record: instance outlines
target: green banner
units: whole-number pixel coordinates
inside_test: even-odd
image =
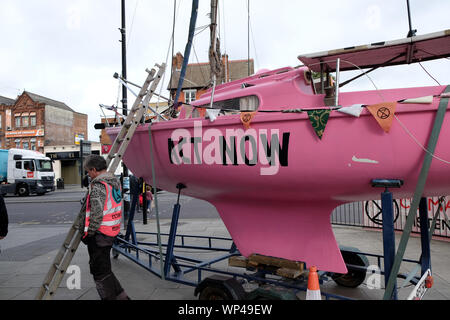
[[[323,135],[331,110],[327,109],[322,109],[318,110],[313,110],[307,111],[309,118],[310,121],[318,137],[321,139]]]

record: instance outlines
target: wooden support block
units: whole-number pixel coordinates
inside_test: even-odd
[[[228,265],[234,267],[242,267],[246,268],[248,263],[248,259],[242,256],[231,256],[228,261]]]
[[[294,279],[298,277],[302,274],[302,271],[288,268],[279,268],[278,270],[277,268],[276,274],[283,277],[291,279]]]
[[[249,262],[254,263],[283,268],[291,269],[301,271],[305,270],[304,269],[304,263],[302,262],[295,261],[279,258],[259,255],[257,254],[253,254],[248,258]]]

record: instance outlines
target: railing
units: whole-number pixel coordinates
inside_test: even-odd
[[[372,200],[368,201],[349,203],[342,205],[334,209],[331,215],[331,223],[335,225],[358,226],[377,229],[382,229],[381,210],[381,200]],[[434,215],[439,211],[436,221],[435,229],[433,235],[434,237],[446,239],[450,239],[450,222],[448,218],[450,214],[450,195],[444,198],[440,209],[439,206],[439,197],[427,198],[429,224],[433,219]],[[411,199],[395,199],[393,203],[394,215],[394,226],[395,230],[402,231],[406,221],[406,217],[409,211]],[[418,213],[413,226],[412,233],[421,233]]]

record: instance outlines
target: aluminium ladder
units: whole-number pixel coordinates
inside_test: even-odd
[[[123,124],[120,132],[114,142],[106,159],[108,171],[114,173],[122,158],[136,129],[141,122],[141,120],[147,111],[149,103],[158,85],[165,70],[166,64],[156,65],[159,69],[157,75],[155,69],[147,70],[148,75],[131,109],[129,114]],[[70,229],[63,243],[52,264],[38,293],[35,298],[37,300],[50,300],[56,291],[81,241],[81,234],[78,230],[77,223],[80,217],[77,217]],[[85,202],[87,197],[84,197]]]

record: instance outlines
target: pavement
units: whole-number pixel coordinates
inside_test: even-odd
[[[49,243],[61,245],[71,225],[67,223],[58,225],[28,225],[10,224],[8,236],[0,242],[0,300],[32,300],[37,293],[58,250],[49,250]],[[194,287],[176,282],[163,280],[120,254],[117,259],[112,259],[112,268],[114,273],[133,300],[198,300],[194,293]],[[54,297],[55,300],[99,300],[95,285],[89,272],[87,248],[81,243],[71,263],[71,272],[65,275]],[[439,240],[431,240],[431,257],[434,285],[424,296],[424,300],[450,300],[450,243]],[[362,251],[382,255],[383,249],[381,232],[371,229],[333,225],[333,229],[339,245],[355,247]],[[360,300],[381,300],[384,293],[384,289],[372,289],[375,278],[384,287],[384,277],[374,278],[368,273],[365,282],[357,288],[352,289],[339,286],[333,281],[324,282],[321,286],[322,291],[341,295]],[[178,234],[202,236],[230,237],[221,219],[209,218],[183,219],[181,214],[178,226]],[[420,237],[410,237],[404,259],[418,260],[421,252]],[[152,215],[145,226],[141,221],[138,213],[135,227],[137,232],[157,232],[156,218]],[[202,253],[197,249],[177,249],[177,252],[204,260],[224,253]],[[171,221],[167,215],[160,219],[160,233],[169,233]],[[242,273],[246,272],[244,268],[229,267],[226,260],[214,266],[229,271]],[[413,289],[412,285],[408,284],[399,291],[399,299],[405,299]],[[415,264],[403,262],[400,271],[407,273],[415,268]],[[82,189],[76,186],[70,186],[54,192],[68,192]],[[138,234],[138,241],[150,241],[150,235]],[[376,260],[369,257],[370,264],[377,264]],[[401,234],[396,234],[397,248]],[[403,280],[399,279],[397,283],[398,287],[402,286]],[[297,293],[298,298],[303,298],[304,293]],[[164,236],[162,241],[168,241]],[[195,272],[191,280],[196,276]]]

